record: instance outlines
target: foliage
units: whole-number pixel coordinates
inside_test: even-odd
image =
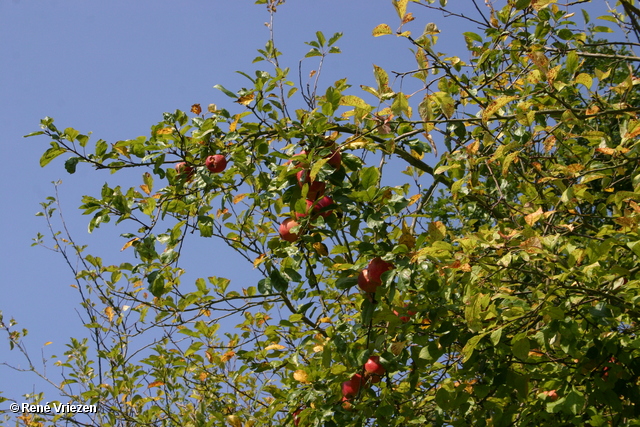
[[[618,29],[592,23],[582,0],[561,6],[554,0],[513,0],[499,7],[472,1],[474,16],[441,1],[394,0],[400,27],[382,24],[373,29],[373,36],[395,35],[411,47],[417,68],[393,75],[374,65],[375,84],[360,95],[343,79],[320,91],[317,78],[325,56],[339,52],[340,33],[328,38],[318,32],[306,57],[320,62],[307,85],[293,83],[271,38],[256,59],[272,70],[245,74],[252,87],[235,92],[216,86],[238,106],[167,112],[147,137],[115,142],[95,141],[71,128],[58,129],[51,118],[42,119],[42,132],[53,140],[41,159],[42,167],[64,153],[69,174],[83,163],[114,172],[142,170],[141,182],[126,189],[105,184],[99,197],[84,196],[80,210],[90,216],[89,231],[113,220],[126,228],[124,249],[134,252],[131,262],[110,266],[73,243],[71,236],[51,232],[57,248],[73,268],[92,341],[73,340],[63,365],[70,373],[59,389],[71,402],[99,404],[98,414],[83,421],[93,425],[273,426],[416,425],[640,425],[639,236],[640,203],[638,85],[633,1],[601,18]],[[221,277],[199,277],[193,285],[181,282],[184,271],[178,264],[187,234],[223,241],[264,276],[255,285],[240,289]],[[417,36],[404,26],[437,11],[482,30],[464,33],[469,59],[437,52],[439,29],[432,22]],[[341,383],[360,372],[370,355],[378,355],[387,372],[382,382],[364,384],[354,398],[342,398]],[[357,287],[359,273],[377,256],[394,265],[373,295]],[[215,154],[223,154],[230,162],[223,172],[209,173],[204,159]],[[296,219],[294,242],[281,239],[277,231],[285,218]],[[64,416],[26,416],[23,423],[61,423]],[[22,348],[22,333],[6,323],[11,346]],[[44,216],[54,229],[55,197],[44,203]],[[407,183],[387,186],[385,178],[402,168]],[[410,76],[421,88],[410,94],[399,89]],[[317,201],[324,192],[333,201],[319,210]],[[281,2],[262,0],[272,16]],[[235,329],[224,330],[230,318],[239,322]]]

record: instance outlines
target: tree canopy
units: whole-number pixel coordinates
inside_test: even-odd
[[[87,166],[133,177],[129,189],[105,183],[98,197],[85,196],[79,208],[89,219],[89,232],[110,221],[117,222],[131,261],[112,266],[77,244],[57,220],[57,198],[45,200],[42,213],[52,231],[49,237],[39,236],[37,243],[52,242],[74,272],[88,331],[87,338],[71,340],[67,354],[57,362],[68,373],[58,390],[68,403],[96,404],[97,414],[21,414],[17,424],[236,426],[439,426],[640,425],[640,336],[639,224],[640,213],[638,56],[640,10],[633,0],[623,0],[596,21],[588,14],[588,1],[524,0],[459,2],[393,0],[397,15],[372,29],[372,36],[394,37],[415,56],[415,68],[397,73],[373,65],[374,86],[352,85],[345,78],[322,88],[318,81],[325,57],[339,53],[340,34],[317,33],[305,58],[318,63],[308,79],[287,67],[272,37],[254,60],[264,69],[245,75],[248,87],[235,91],[216,85],[234,104],[227,108],[194,104],[189,111],[166,112],[147,136],[109,143],[43,118],[39,132],[52,142],[39,161],[43,167],[61,155],[68,173]],[[256,284],[234,284],[224,277],[225,259],[212,261],[211,274],[193,281],[182,281],[181,253],[193,235],[225,244],[263,276]],[[438,28],[427,17],[438,10],[463,29],[467,52],[439,52]],[[10,346],[24,352],[23,335],[13,320],[3,319]],[[284,0],[260,0],[272,18]],[[401,171],[405,184],[388,186],[386,178]],[[412,20],[426,26],[420,34],[405,29]]]

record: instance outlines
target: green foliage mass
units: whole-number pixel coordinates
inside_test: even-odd
[[[63,234],[52,233],[58,250],[74,267],[92,341],[72,340],[67,359],[59,362],[69,374],[59,389],[71,402],[98,405],[98,413],[83,420],[87,425],[248,426],[441,426],[640,425],[640,276],[640,201],[638,93],[637,10],[632,0],[624,1],[602,21],[616,29],[592,23],[582,0],[564,6],[553,0],[466,2],[477,7],[461,13],[459,2],[394,0],[400,23],[372,28],[374,36],[394,36],[416,56],[413,70],[393,75],[374,65],[375,85],[356,90],[343,79],[321,89],[315,74],[308,85],[294,85],[272,39],[255,59],[267,69],[246,76],[251,86],[236,92],[216,86],[237,103],[229,109],[194,105],[190,112],[166,113],[146,137],[110,143],[91,140],[73,128],[59,129],[46,117],[38,134],[50,137],[51,145],[41,158],[42,167],[63,154],[69,174],[85,164],[114,172],[140,170],[140,179],[126,189],[105,184],[99,197],[85,196],[79,209],[89,217],[89,231],[112,220],[126,227],[123,244],[133,255],[130,263],[107,265]],[[240,289],[223,277],[205,277],[181,284],[184,271],[178,264],[187,234],[226,243],[262,274],[261,281]],[[435,10],[448,11],[449,19],[480,30],[464,33],[467,53],[439,53],[437,26],[424,20],[424,34],[406,32],[404,24],[425,19]],[[360,291],[357,278],[376,256],[392,264],[374,293]],[[306,57],[321,66],[327,55],[338,54],[340,33],[328,38],[319,31]],[[29,415],[24,425],[73,423],[79,417]],[[380,383],[364,372],[363,364],[376,354],[386,370]],[[341,385],[357,373],[366,378],[356,395],[343,399]],[[220,153],[230,162],[224,171],[211,174],[205,164],[206,157]],[[282,240],[277,231],[286,218],[296,219],[295,241]],[[22,332],[5,322],[11,346],[23,349]],[[393,171],[404,170],[405,185],[383,185]],[[405,94],[398,83],[414,77],[421,90]],[[54,222],[55,198],[44,203],[44,218]],[[282,2],[262,0],[272,15]],[[330,205],[318,208],[322,194],[331,198]]]

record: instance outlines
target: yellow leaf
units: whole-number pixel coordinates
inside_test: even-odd
[[[107,306],[104,311],[110,323],[113,319],[114,318],[115,312],[111,306]]]
[[[313,351],[316,353],[323,351],[323,347],[322,345],[318,345],[313,347]]]
[[[134,288],[136,288],[142,286],[143,286],[143,282],[140,280],[136,281],[134,284]]]
[[[501,96],[496,99],[488,105],[482,114],[482,121],[486,124],[491,117],[497,113],[499,109],[518,98],[517,96]]]
[[[233,203],[236,204],[242,200],[246,197],[246,194],[238,194],[240,195],[236,195],[233,199]]]
[[[230,350],[231,351],[227,351],[221,358],[222,363],[226,362],[235,356],[235,352]]]
[[[308,374],[303,370],[296,370],[293,375],[294,379],[299,382],[307,384],[308,382],[309,384],[308,378]]]
[[[217,105],[212,103],[208,105],[208,111],[213,114],[214,112],[215,114],[218,110],[217,109]]]
[[[140,238],[136,237],[125,243],[126,244],[122,247],[121,251],[123,251],[129,247],[133,245],[133,243],[139,240],[139,239]]]
[[[275,350],[282,350],[286,348],[285,346],[278,344],[273,344],[266,347],[265,348],[266,351]]]
[[[241,104],[242,105],[246,106],[250,104],[254,99],[255,98],[255,94],[252,93],[250,94],[239,97],[236,102]]]
[[[403,221],[401,238],[400,236],[399,240],[399,244],[403,244],[407,246],[407,248],[412,249],[415,245],[415,238],[412,233],[412,230],[408,227],[404,221]]]
[[[527,215],[524,217],[525,221],[529,226],[533,226],[543,215],[543,211],[541,207],[539,207],[538,210],[532,213]]]
[[[238,416],[234,415],[230,415],[228,416],[227,417],[227,421],[231,427],[242,427],[242,422],[241,420]]]
[[[201,372],[199,376],[199,380],[201,381],[205,381],[208,376],[209,375],[205,372]]]
[[[161,129],[160,129],[155,133],[158,135],[170,134],[173,133],[174,129],[169,127]]]
[[[331,318],[327,317],[322,317],[324,318],[320,318],[318,322],[321,323],[332,323],[332,322]]]
[[[409,203],[408,206],[410,206],[416,203],[421,198],[421,194],[417,194],[408,199]]]
[[[414,20],[415,19],[412,13],[410,12],[406,14],[405,14],[403,18],[402,19],[402,23],[403,25]]]
[[[384,35],[388,35],[392,34],[392,31],[388,24],[380,24],[373,29],[372,34],[374,37],[378,37]]]
[[[550,4],[554,3],[558,0],[532,0],[531,3],[531,7],[532,7],[537,11],[538,11],[549,6]]]
[[[327,256],[328,254],[328,249],[326,245],[324,243],[320,242],[315,242],[314,244],[313,242],[313,247],[316,252],[319,256]]]
[[[49,341],[45,343],[44,346],[47,346],[53,343],[50,341]]]
[[[260,254],[253,262],[254,268],[255,268],[259,265],[265,260],[266,256],[266,254]]]
[[[160,381],[154,381],[148,385],[148,388],[158,387],[163,385],[166,384]]]
[[[396,342],[391,345],[390,350],[393,354],[397,356],[403,351],[405,347],[406,341],[402,341],[400,342]]]
[[[140,184],[140,188],[148,195],[150,195],[150,191],[149,187],[145,184],[141,185]]]
[[[191,107],[191,112],[197,115],[201,114],[202,110],[200,104],[193,104]]]

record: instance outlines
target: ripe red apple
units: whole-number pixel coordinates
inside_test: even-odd
[[[307,194],[308,199],[315,200],[319,198],[324,192],[326,188],[326,184],[323,182],[315,180],[311,183],[310,175],[310,171],[305,169],[301,169],[296,175],[298,183],[301,188],[308,183],[309,187]]]
[[[381,257],[376,257],[370,261],[368,268],[370,280],[374,282],[381,282],[381,277],[384,272],[391,270],[395,268],[393,264],[385,261],[380,258]]]
[[[380,281],[376,282],[372,281],[370,277],[370,273],[368,269],[364,268],[360,273],[358,277],[358,286],[364,291],[370,293],[375,293],[377,288],[381,285]]]
[[[394,309],[393,312],[395,315],[399,317],[401,321],[405,323],[409,321],[410,321],[410,317],[416,314],[417,312],[410,309],[406,311],[407,315],[399,313],[399,312]],[[408,304],[404,304],[404,308],[406,309],[407,305]]]
[[[296,212],[295,214],[296,218],[301,218],[305,217],[313,210],[315,210],[314,206],[314,202],[310,200],[306,200],[306,209],[304,213]]]
[[[340,150],[335,149],[328,157],[328,159],[327,163],[333,167],[335,170],[340,169],[341,165],[341,158],[342,158]]]
[[[218,173],[224,171],[227,165],[227,161],[225,157],[220,154],[215,154],[217,155],[207,156],[205,163],[208,170],[213,173]]]
[[[551,401],[556,401],[559,397],[556,391],[557,390],[551,390],[541,393],[547,396]]]
[[[194,172],[194,168],[192,166],[185,162],[180,162],[175,165],[175,169],[178,177],[181,179],[190,180],[193,176]]]
[[[381,377],[387,370],[381,365],[379,356],[371,356],[364,365],[365,372],[367,372],[370,376],[372,383],[377,383],[380,381]]]
[[[286,218],[281,224],[279,228],[279,233],[281,238],[286,241],[290,242],[294,242],[299,238],[298,234],[291,231],[291,229],[299,225],[299,223],[294,220],[290,218]]]
[[[294,164],[294,168],[299,169],[304,168],[307,164],[306,158],[305,160],[301,161],[296,161]],[[308,153],[307,152],[306,150],[303,150],[293,155],[295,156],[292,157],[300,157],[298,156],[306,157]],[[285,162],[285,166],[293,163],[293,159],[290,159]]]
[[[324,196],[315,203],[315,210],[320,211],[324,210],[326,211],[320,213],[321,216],[325,217],[325,218],[329,216],[332,212],[331,210],[326,210],[325,209],[332,205],[333,205],[333,201],[330,197],[326,196]]]
[[[355,397],[363,384],[364,384],[364,379],[361,374],[354,374],[351,379],[342,383],[342,393],[343,397],[348,398]]]
[[[293,418],[295,427],[296,425],[297,427],[300,421],[299,416],[299,415],[302,411],[302,408],[298,408],[297,410],[293,412]]]

